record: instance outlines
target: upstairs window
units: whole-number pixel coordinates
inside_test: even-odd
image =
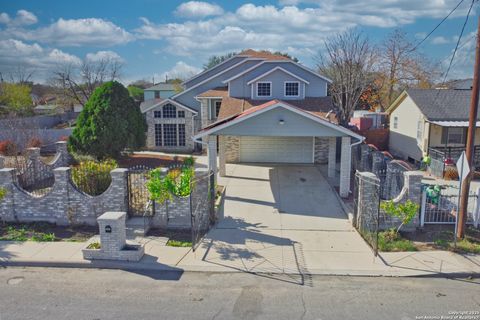
[[[166,118],[176,118],[176,107],[171,104],[167,104],[163,106],[163,117]]]
[[[179,110],[178,113],[178,118],[185,118],[185,111],[181,110]]]
[[[161,111],[156,110],[155,112],[154,110],[154,118],[161,118]]]
[[[285,91],[284,95],[287,97],[298,97],[299,95],[299,82],[285,82]]]
[[[160,97],[160,91],[154,91],[154,95],[155,99],[159,99]]]
[[[219,118],[218,117],[220,111],[221,105],[221,101],[216,101],[215,104],[215,118]]]
[[[260,97],[270,97],[271,95],[271,82],[258,82],[257,85],[257,96]]]

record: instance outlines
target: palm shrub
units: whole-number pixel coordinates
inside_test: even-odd
[[[405,203],[400,203],[396,204],[391,200],[389,201],[385,201],[381,203],[381,207],[388,215],[399,218],[401,222],[400,226],[396,230],[397,235],[403,226],[411,222],[417,213],[419,209],[419,204],[415,203],[408,199]]]
[[[107,190],[111,183],[111,177],[110,173],[113,169],[117,168],[117,164],[115,160],[109,159],[99,162],[90,160],[86,161],[82,161],[79,165],[72,168],[71,175],[72,180],[79,190],[93,196],[99,195]]]

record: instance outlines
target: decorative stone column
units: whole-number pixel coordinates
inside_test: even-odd
[[[69,210],[69,193],[70,173],[71,169],[68,167],[61,167],[53,170],[54,177],[55,181],[51,195],[54,196],[50,204],[51,205],[51,209],[55,214],[56,225],[67,226],[76,223],[75,219],[70,215]]]
[[[364,219],[369,220],[369,217],[378,217],[378,202],[372,199],[379,199],[379,187],[380,180],[373,173],[369,172],[358,172],[359,177],[358,184],[358,195],[357,208],[353,211],[357,213],[353,221],[355,227],[362,226]]]
[[[14,179],[15,169],[11,168],[4,168],[0,170],[0,188],[5,189],[6,193],[2,199],[0,199],[0,220],[10,222],[16,220],[15,216],[14,207]]]
[[[212,135],[208,137],[208,166],[209,170],[213,171],[216,176],[217,172],[217,140],[215,135]]]
[[[360,166],[359,171],[370,171],[370,166],[369,162],[370,158],[369,159],[370,147],[366,144],[361,144],[360,147]]]
[[[348,137],[342,137],[341,152],[340,175],[340,185],[339,190],[340,196],[345,198],[349,196],[350,188],[351,163],[351,139],[348,135]]]
[[[67,148],[67,142],[65,141],[59,141],[55,143],[56,149],[56,153],[60,155],[58,161],[55,165],[58,167],[64,167],[69,166],[71,158]]]
[[[30,181],[32,182],[41,179],[40,172],[41,168],[40,167],[40,148],[26,148],[27,152],[28,158],[32,165],[32,171],[27,170],[27,174],[32,176],[27,178],[28,180],[26,181]]]
[[[222,177],[226,176],[226,153],[225,136],[221,135],[219,137],[219,175]]]
[[[328,177],[333,178],[335,177],[336,163],[336,137],[330,137],[329,140],[328,160]]]
[[[112,179],[111,186],[108,188],[112,191],[108,194],[112,197],[108,200],[110,204],[109,207],[114,208],[119,211],[128,211],[128,169],[122,168],[118,168],[111,171],[110,174]]]
[[[0,169],[3,169],[5,165],[5,158],[2,156],[0,156]]]

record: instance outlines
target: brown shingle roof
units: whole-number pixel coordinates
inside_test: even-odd
[[[334,109],[331,97],[316,97],[312,98],[306,98],[302,100],[285,100],[286,103],[316,115],[326,118],[327,114]],[[259,106],[269,101],[262,100],[256,100],[225,97],[222,101],[221,107],[218,118],[220,120],[239,114],[251,108]],[[336,123],[338,122],[333,111],[329,116],[329,121]]]
[[[243,51],[238,54],[248,56],[254,58],[260,58],[268,60],[292,60],[287,57],[281,55],[277,55],[272,53],[268,51],[258,51],[251,49],[247,49]]]
[[[198,95],[197,97],[221,97],[223,98],[228,96],[228,87],[218,87],[204,92]]]

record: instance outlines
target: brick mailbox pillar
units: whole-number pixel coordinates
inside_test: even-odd
[[[97,219],[100,235],[100,249],[91,249],[87,248],[83,249],[83,253],[84,259],[93,260],[97,259],[112,260],[138,261],[144,256],[144,246],[140,244],[126,243],[126,212],[107,212],[98,217]]]
[[[115,253],[121,250],[125,247],[126,243],[126,212],[107,212],[96,218],[99,226],[101,246],[105,253]]]

